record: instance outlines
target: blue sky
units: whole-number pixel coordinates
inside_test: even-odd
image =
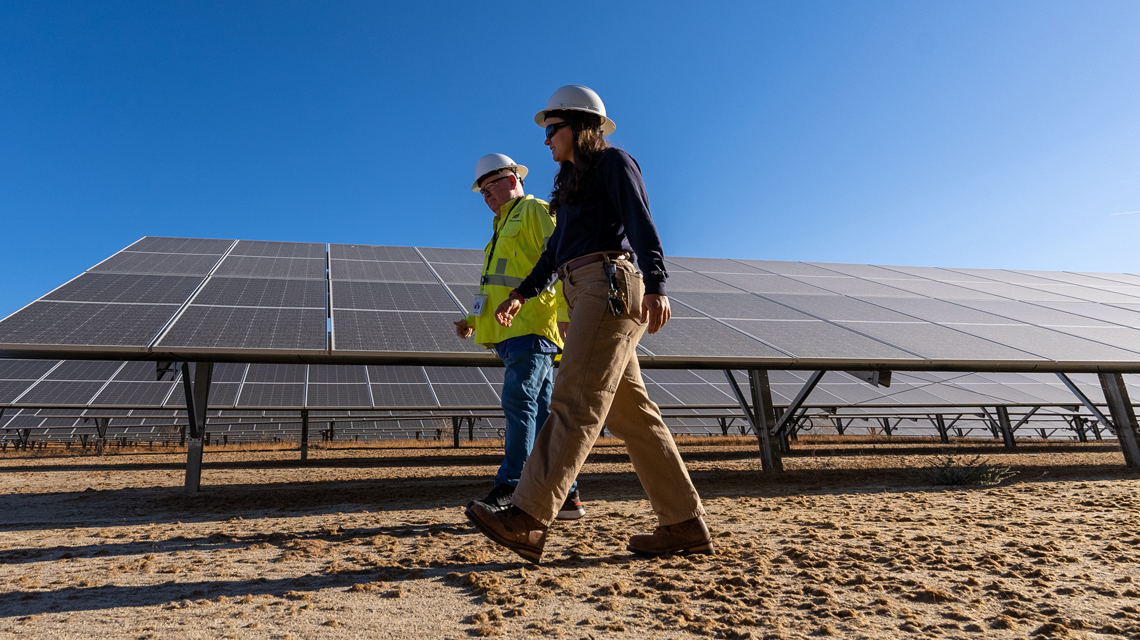
[[[8,314],[143,235],[162,235],[481,248],[489,232],[489,211],[469,189],[475,159],[487,152],[505,152],[531,168],[528,190],[545,197],[555,169],[532,117],[556,87],[573,82],[598,90],[619,127],[611,140],[640,160],[667,255],[947,266],[1140,272],[1140,212],[1140,197],[1140,2],[919,2],[574,3],[570,4],[221,2],[5,3],[0,6],[0,316]]]

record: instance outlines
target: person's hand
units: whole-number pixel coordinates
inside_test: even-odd
[[[456,329],[456,334],[459,338],[466,339],[470,337],[474,332],[474,328],[470,326],[465,318],[454,322]]]
[[[670,305],[667,296],[656,294],[646,294],[643,298],[643,308],[641,322],[649,322],[648,331],[649,334],[654,334],[663,326],[667,323],[671,316]]]
[[[513,319],[522,308],[523,300],[520,296],[512,291],[507,300],[500,304],[496,310],[495,315],[496,320],[503,326],[510,327]]]
[[[569,322],[557,322],[558,330],[559,334],[564,341],[565,341],[569,325]]]

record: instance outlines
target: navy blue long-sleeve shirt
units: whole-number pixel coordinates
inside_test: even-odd
[[[530,273],[516,289],[526,299],[533,297],[556,280],[558,267],[575,258],[602,251],[627,251],[634,255],[645,284],[645,293],[665,295],[665,281],[667,277],[660,240],[650,213],[648,199],[639,165],[627,152],[615,148],[608,148],[602,152],[594,167],[583,176],[577,203],[559,205],[556,228],[541,256]]]

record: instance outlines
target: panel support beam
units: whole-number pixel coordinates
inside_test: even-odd
[[[783,469],[782,461],[778,453],[772,448],[772,429],[775,425],[775,415],[771,400],[771,393],[767,370],[748,370],[751,401],[751,407],[748,399],[741,390],[730,370],[725,370],[725,374],[731,388],[740,406],[757,437],[760,450],[762,473],[769,474],[781,473]]]
[[[1122,375],[1118,373],[1098,373],[1104,394],[1113,418],[1112,425],[1122,449],[1127,467],[1140,467],[1140,451],[1137,418],[1129,397]]]
[[[184,488],[187,493],[194,494],[200,490],[200,485],[203,445],[202,439],[206,428],[208,402],[213,368],[213,362],[199,362],[195,365],[192,380],[189,363],[183,362],[181,366],[188,421],[187,460],[187,468]]]
[[[819,383],[826,372],[821,370],[812,373],[808,380],[781,416],[772,432],[778,437],[782,437],[786,434],[790,435],[792,432],[792,426],[796,424],[798,420],[798,414],[803,404],[811,393]]]
[[[942,414],[934,414],[934,423],[939,435],[940,441],[945,444],[949,444],[949,430]]]
[[[995,408],[998,425],[1005,448],[1011,450],[1016,448],[1013,430],[1007,406],[1000,405]]]
[[[1111,422],[1091,400],[1069,378],[1065,373],[1056,373],[1058,377],[1066,386],[1097,419],[1103,424],[1109,425]]]
[[[301,410],[301,426],[300,449],[300,461],[308,461],[309,418],[308,410]]]

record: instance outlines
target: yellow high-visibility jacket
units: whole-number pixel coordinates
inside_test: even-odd
[[[493,222],[494,234],[486,246],[479,292],[488,296],[480,316],[467,316],[468,325],[475,328],[474,341],[489,348],[506,339],[533,334],[542,336],[561,348],[563,344],[556,322],[569,322],[568,313],[560,282],[526,302],[509,327],[501,326],[494,317],[497,308],[529,273],[540,256],[555,228],[555,219],[546,202],[528,195],[505,203]]]

